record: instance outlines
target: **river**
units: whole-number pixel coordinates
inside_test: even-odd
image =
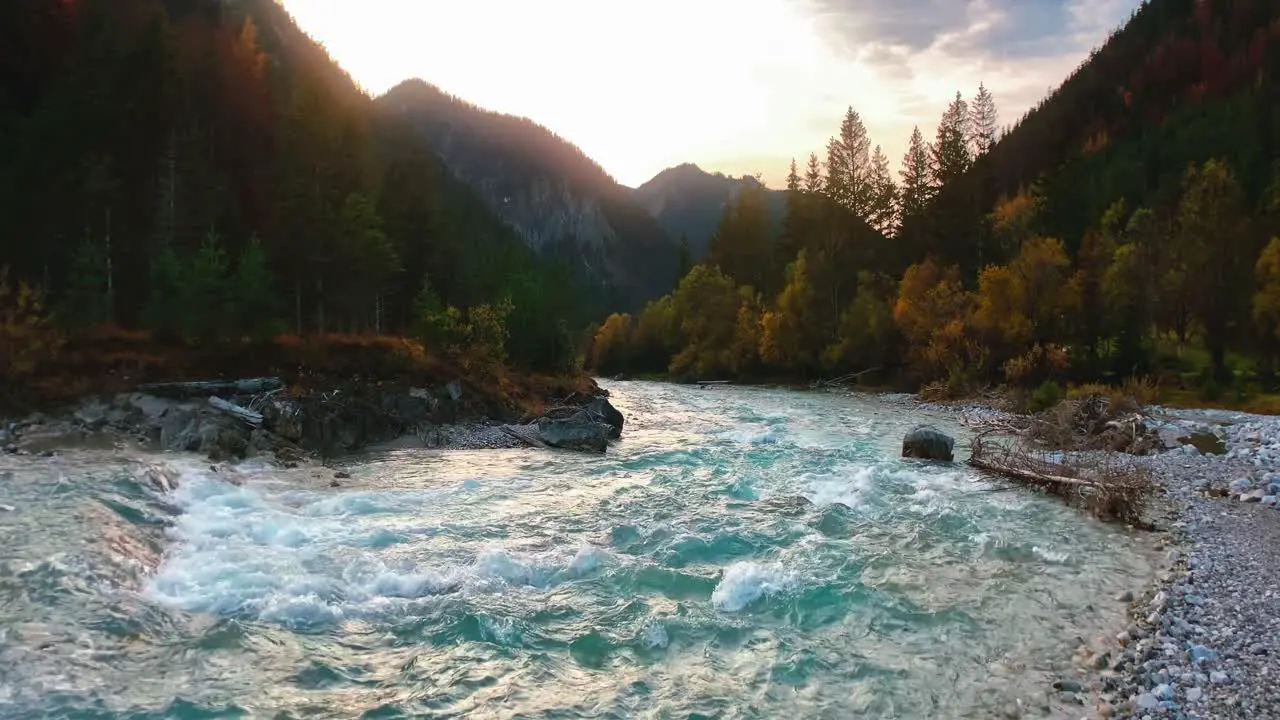
[[[530,450],[454,451],[391,449],[348,460],[350,478],[331,488],[332,471],[311,468],[282,471],[254,463],[216,471],[194,457],[144,456],[132,450],[72,449],[51,458],[0,456],[0,717],[9,718],[789,717],[984,718],[1024,710],[1036,716],[1079,640],[1123,622],[1116,594],[1144,586],[1153,573],[1153,551],[1125,530],[1100,524],[1049,498],[992,484],[965,467],[898,459],[902,434],[926,420],[957,436],[960,460],[966,433],[948,416],[866,397],[734,387],[700,389],[653,383],[603,383],[628,421],[623,438],[604,456]],[[169,466],[180,475],[176,492],[163,496],[138,480],[146,464]]]

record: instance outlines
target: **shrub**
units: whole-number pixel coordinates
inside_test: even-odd
[[[1106,385],[1098,383],[1087,383],[1080,385],[1071,387],[1066,391],[1066,399],[1080,399],[1098,395],[1107,396],[1112,392],[1112,388]]]
[[[1051,408],[1059,404],[1063,398],[1063,392],[1060,386],[1054,381],[1045,381],[1032,393],[1031,402],[1031,408],[1033,412],[1040,412]]]
[[[1201,374],[1199,385],[1199,399],[1206,402],[1215,402],[1220,401],[1223,395],[1223,389],[1215,377],[1211,370],[1207,369]]]
[[[3,375],[3,381],[16,386],[25,379],[35,374],[42,364],[53,358],[62,344],[61,336],[50,326],[42,291],[24,282],[15,284],[9,280],[8,268],[0,269],[0,371]]]
[[[511,301],[505,300],[495,304],[484,303],[470,308],[467,313],[467,324],[466,331],[468,344],[467,353],[473,360],[489,365],[504,365],[507,360],[506,344],[509,337],[507,326],[507,320],[512,310]]]

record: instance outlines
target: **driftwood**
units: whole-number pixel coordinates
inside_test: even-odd
[[[230,381],[203,381],[145,384],[139,385],[137,389],[141,392],[153,395],[180,399],[221,395],[256,395],[284,388],[283,382],[277,378],[255,378]]]
[[[839,377],[828,380],[819,380],[813,383],[812,388],[825,387],[837,387],[849,382],[860,379],[863,376],[881,370],[881,367],[874,367],[860,371],[846,374]]]
[[[1020,440],[1005,444],[990,440],[988,432],[973,438],[970,465],[1021,484],[1039,488],[1089,512],[1105,520],[1116,520],[1142,526],[1142,514],[1147,500],[1154,490],[1149,469],[1119,460],[1117,453],[1092,453],[1087,461],[1071,461],[1065,455],[1057,459],[1042,451],[1030,449]]]
[[[251,427],[258,428],[263,424],[264,418],[262,414],[245,408],[218,397],[211,397],[207,400],[210,406],[224,413],[240,420]]]

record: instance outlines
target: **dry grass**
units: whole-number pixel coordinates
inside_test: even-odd
[[[578,391],[589,391],[594,383],[587,377],[556,378],[521,372],[466,357],[441,357],[427,351],[419,342],[401,337],[351,335],[279,336],[268,341],[243,340],[201,346],[154,337],[148,333],[103,326],[70,339],[57,354],[36,368],[21,397],[9,407],[0,407],[0,413],[26,411],[73,400],[85,394],[126,392],[144,383],[274,376],[284,381],[293,397],[337,387],[437,387],[459,379],[464,388],[464,407],[491,415],[535,413],[548,403]]]
[[[1162,392],[1159,398],[1160,404],[1173,408],[1194,409],[1224,409],[1263,415],[1280,415],[1280,394],[1259,394],[1243,400],[1237,400],[1227,397],[1212,401],[1204,400],[1196,390],[1180,390],[1171,388]]]
[[[1148,468],[1124,462],[1114,454],[1103,454],[1101,459],[1091,457],[1088,464],[1050,457],[1047,452],[1028,447],[1023,441],[999,443],[985,435],[973,439],[970,465],[997,474],[1019,484],[1038,488],[1090,513],[1103,520],[1143,525],[1142,513],[1155,488]]]

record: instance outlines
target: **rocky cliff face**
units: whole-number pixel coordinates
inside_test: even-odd
[[[678,259],[676,244],[664,229],[633,200],[629,190],[621,186],[576,147],[529,120],[486,111],[454,98],[421,81],[399,85],[378,101],[384,111],[404,121],[427,140],[451,171],[475,190],[487,205],[540,254],[564,262],[577,278],[615,306],[607,309],[638,308],[643,302],[666,292],[674,285]]]

